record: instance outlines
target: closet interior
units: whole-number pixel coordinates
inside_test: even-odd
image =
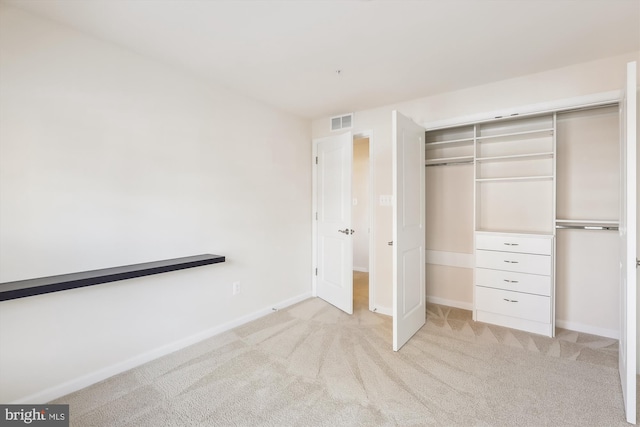
[[[446,301],[472,301],[473,319],[554,337],[555,326],[617,338],[619,327],[619,250],[618,227],[620,203],[620,129],[618,103],[610,103],[566,110],[497,118],[476,123],[426,130],[427,252],[427,294]]]

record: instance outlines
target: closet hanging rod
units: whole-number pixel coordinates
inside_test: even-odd
[[[558,229],[569,229],[592,230],[604,230],[615,231],[619,230],[618,226],[598,226],[578,225],[556,225],[555,228]]]
[[[473,164],[474,162],[473,160],[470,160],[466,161],[457,161],[449,162],[433,163],[429,163],[425,164],[426,167],[439,166],[449,166],[456,165],[469,164]]]

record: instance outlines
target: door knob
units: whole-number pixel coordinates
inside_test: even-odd
[[[348,235],[356,233],[355,232],[355,230],[346,228],[345,230],[339,230],[337,231]]]

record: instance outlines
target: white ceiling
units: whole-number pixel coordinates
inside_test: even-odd
[[[50,18],[154,58],[176,65],[205,78],[300,116],[312,118],[360,110],[505,79],[624,53],[640,50],[640,0],[523,0],[325,1],[112,0],[4,0],[9,4]]]

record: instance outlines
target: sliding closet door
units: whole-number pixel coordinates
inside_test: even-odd
[[[636,267],[636,217],[637,213],[636,204],[636,125],[637,115],[636,92],[636,62],[628,63],[625,95],[621,107],[621,149],[622,153],[621,158],[621,181],[622,193],[620,230],[621,254],[621,332],[619,352],[619,367],[626,413],[626,418],[629,423],[636,424],[636,355],[637,349],[636,328],[636,288],[637,284]]]

